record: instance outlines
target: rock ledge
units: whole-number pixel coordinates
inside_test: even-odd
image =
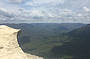
[[[20,30],[21,29],[16,29],[9,27],[5,25],[0,25],[0,59],[42,59],[44,58],[33,55],[24,53],[20,47],[19,46],[17,39],[17,35]]]

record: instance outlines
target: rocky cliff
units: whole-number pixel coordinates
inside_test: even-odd
[[[40,57],[28,54],[24,53],[20,47],[19,46],[17,39],[18,31],[19,33],[20,29],[16,29],[3,25],[1,25],[0,28],[0,59],[42,59],[44,58]]]

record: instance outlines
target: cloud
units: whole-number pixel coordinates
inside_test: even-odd
[[[33,6],[37,6],[49,4],[50,5],[63,4],[64,2],[64,0],[31,0],[33,1],[29,1],[24,5]]]
[[[90,10],[88,7],[84,6],[83,9],[87,12],[89,12]]]
[[[0,8],[1,11],[7,12],[8,11],[4,8]]]
[[[25,0],[7,0],[7,2],[14,3],[21,3]]]
[[[83,14],[83,13],[80,13],[82,10],[87,11],[90,11],[90,7],[86,6],[89,5],[89,4],[85,2],[86,3],[81,3],[85,1],[83,0],[74,0],[76,1],[72,0],[68,0],[70,1],[64,0],[0,0],[0,20],[19,20],[17,21],[22,20],[27,20],[32,21],[36,20],[34,21],[40,21],[38,20],[42,21],[46,21],[46,22],[50,21],[65,22],[69,22],[67,21],[72,22],[87,22],[87,21],[89,22],[90,20],[86,17],[83,16]],[[84,14],[87,13],[86,11],[85,13]],[[88,1],[90,0],[86,0]],[[83,9],[82,8],[83,6]]]
[[[78,13],[77,16],[79,17],[84,16],[80,13]]]

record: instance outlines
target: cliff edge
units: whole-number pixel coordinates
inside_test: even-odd
[[[24,53],[20,47],[19,46],[17,39],[18,31],[19,33],[20,29],[16,29],[9,27],[5,25],[0,25],[0,59],[42,59],[44,58],[33,55]]]

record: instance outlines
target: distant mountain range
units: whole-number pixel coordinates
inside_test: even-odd
[[[22,30],[22,32],[20,32],[20,34],[18,38],[19,39],[20,39],[19,43],[21,47],[25,52],[30,53],[32,54],[41,56],[45,58],[46,59],[61,59],[59,58],[66,59],[90,59],[89,54],[90,51],[89,46],[90,36],[89,38],[90,30],[89,32],[90,28],[90,25],[83,24],[77,23],[63,23],[59,24],[53,23],[52,24],[46,23],[36,23],[32,24],[4,24],[14,28],[18,28]]]
[[[57,56],[63,56],[63,58],[76,59],[90,59],[90,45],[89,47],[90,43],[90,25],[87,25],[78,29],[73,30],[69,32],[64,35],[63,36],[63,37],[68,36],[68,38],[64,39],[69,41],[67,42],[63,42],[65,43],[61,46],[57,46],[52,49],[53,54]]]

